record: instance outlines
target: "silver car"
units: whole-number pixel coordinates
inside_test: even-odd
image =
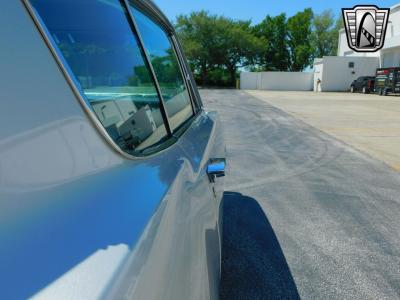
[[[0,135],[0,299],[175,299],[214,299],[218,297],[220,271],[223,177],[225,173],[225,149],[217,116],[203,109],[200,97],[172,26],[156,6],[148,0],[15,0],[0,2],[0,79],[1,84]]]

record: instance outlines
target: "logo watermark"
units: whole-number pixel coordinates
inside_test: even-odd
[[[375,52],[381,49],[384,45],[384,41],[386,36],[386,32],[390,10],[391,9],[381,9],[373,5],[360,5],[353,8],[348,8],[342,9],[343,16],[347,37],[348,44],[351,49],[357,52]]]

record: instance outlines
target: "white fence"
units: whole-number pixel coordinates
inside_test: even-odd
[[[303,72],[242,72],[240,76],[240,89],[257,90],[264,90],[287,91],[313,91],[313,73]]]

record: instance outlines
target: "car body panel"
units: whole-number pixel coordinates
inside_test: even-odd
[[[2,96],[0,118],[0,299],[20,299],[34,296],[38,298],[83,299],[132,297],[140,299],[203,299],[216,298],[218,294],[220,243],[218,224],[221,204],[221,180],[210,184],[206,172],[208,162],[211,157],[226,157],[217,116],[213,113],[202,112],[193,119],[190,127],[173,146],[147,159],[131,160],[114,151],[87,116],[21,1],[5,1],[0,6],[0,36],[2,47],[0,59],[2,70],[0,77]]]

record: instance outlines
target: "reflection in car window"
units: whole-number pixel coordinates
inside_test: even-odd
[[[161,89],[172,130],[174,130],[178,127],[193,115],[193,111],[189,94],[186,88],[185,82],[181,72],[178,60],[175,52],[167,33],[157,24],[148,17],[131,5],[131,10],[141,34],[145,47],[148,52]]]
[[[123,151],[134,154],[156,144],[166,137],[167,133],[160,108],[160,101],[143,52],[129,22],[128,15],[119,0],[31,0],[32,4],[42,19],[79,84],[86,100],[110,136]]]

